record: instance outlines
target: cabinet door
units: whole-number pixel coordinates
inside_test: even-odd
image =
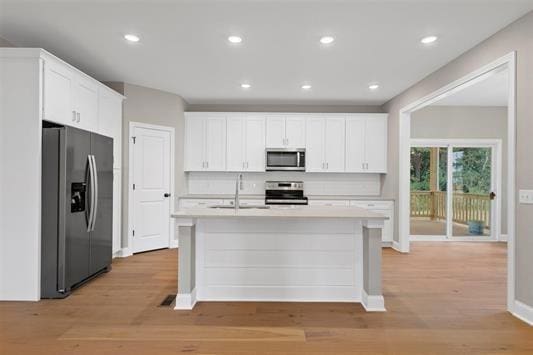
[[[345,172],[345,118],[327,118],[325,121],[325,156],[326,170],[329,172]]]
[[[114,168],[121,168],[121,152],[122,130],[122,99],[115,95],[109,93],[104,89],[99,89],[98,102],[98,133],[114,138],[114,147],[113,151],[114,155]]]
[[[268,117],[266,121],[266,147],[271,148],[281,148],[285,147],[285,121],[284,117]]]
[[[365,158],[367,165],[366,172],[385,173],[387,169],[387,118],[384,116],[379,116],[377,117],[370,117],[365,120],[366,124],[365,127]]]
[[[46,61],[44,65],[44,119],[62,124],[71,125],[75,124],[76,118],[74,110],[73,94],[75,83],[74,85],[73,73],[67,67],[52,61]]]
[[[76,76],[75,93],[74,91],[76,105],[75,106],[78,116],[76,122],[79,127],[94,132],[96,132],[98,128],[98,86],[93,82],[80,76]]]
[[[206,120],[205,149],[206,170],[213,171],[226,171],[226,117],[208,117]]]
[[[248,117],[244,120],[245,124],[245,134],[244,138],[245,154],[245,171],[264,172],[265,170],[265,119],[262,117]]]
[[[352,118],[346,118],[346,141],[345,172],[364,172],[365,154],[364,155],[365,141],[365,118]]]
[[[227,117],[227,148],[226,152],[227,158],[227,171],[243,171],[245,168],[245,148],[244,144],[245,136],[245,127],[243,118]]]
[[[205,165],[204,153],[205,141],[205,119],[198,117],[186,117],[185,122],[186,129],[185,140],[185,171],[200,171],[204,169]]]
[[[325,120],[322,118],[310,118],[307,123],[306,138],[307,145],[306,146],[306,172],[320,172],[325,171],[324,151],[325,147],[324,142],[324,136]]]
[[[301,148],[305,147],[306,131],[305,118],[301,117],[287,117],[286,120],[285,132],[286,140],[286,146],[292,148]]]

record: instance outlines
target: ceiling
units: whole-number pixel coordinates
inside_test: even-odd
[[[118,0],[96,1],[73,0],[53,1],[0,0],[0,36],[19,46],[43,47],[101,81],[122,81],[176,93],[192,104],[258,104],[381,105],[473,46],[533,9],[533,0],[426,0],[306,1],[302,0],[274,1],[259,0],[122,1]],[[419,42],[422,37],[435,34],[440,38],[433,45],[425,46]],[[128,44],[122,37],[128,33],[139,34],[141,42]],[[319,37],[330,34],[336,38],[332,45],[320,45]],[[229,35],[242,35],[243,43],[233,46],[226,40]],[[370,91],[367,85],[374,82],[381,84],[378,90]],[[311,90],[301,90],[304,83],[312,84]],[[251,84],[249,90],[239,87],[244,82]]]
[[[508,70],[503,70],[492,75],[481,81],[467,87],[433,104],[436,106],[508,106],[508,96],[509,98]]]

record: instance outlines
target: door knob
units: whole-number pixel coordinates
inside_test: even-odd
[[[164,197],[167,198],[171,196],[171,194],[169,193],[164,193]]]

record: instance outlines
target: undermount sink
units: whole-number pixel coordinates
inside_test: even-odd
[[[244,206],[240,206],[239,209],[269,209],[270,207],[271,206],[261,205],[242,205]],[[214,205],[209,207],[209,208],[224,209],[235,209],[235,206],[229,205]]]

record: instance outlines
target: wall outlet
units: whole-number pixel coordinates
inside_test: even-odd
[[[533,190],[519,190],[519,203],[522,204],[533,204]]]

